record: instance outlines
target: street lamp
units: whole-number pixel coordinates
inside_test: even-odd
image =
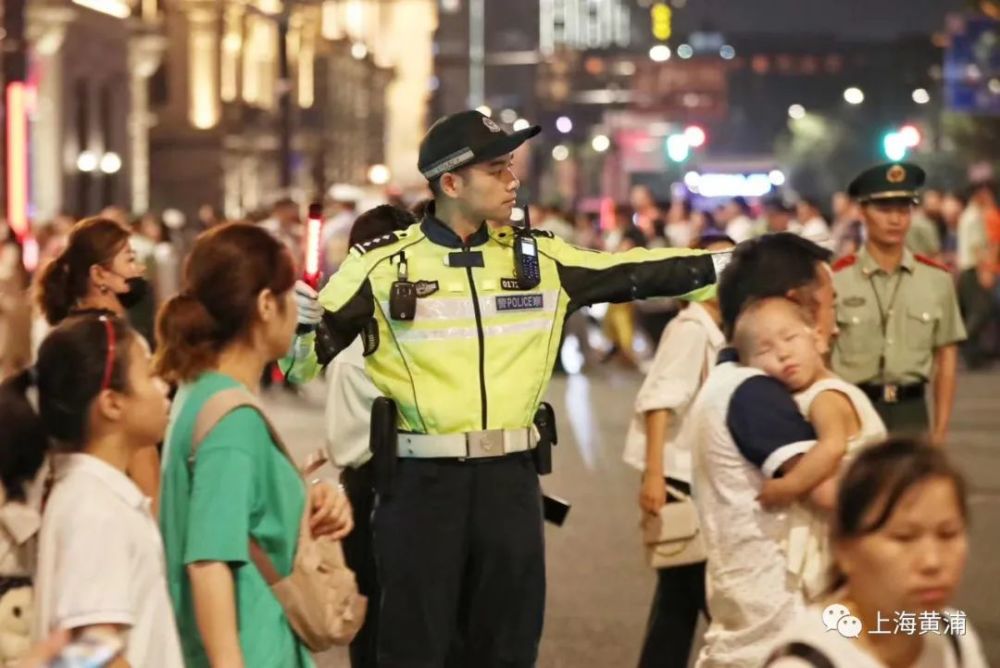
[[[924,105],[930,102],[930,94],[926,89],[922,88],[918,88],[913,91],[912,96],[913,101],[917,104]]]
[[[77,162],[77,167],[79,171],[86,173],[94,172],[99,167],[99,160],[95,153],[88,150],[85,150],[78,155]]]
[[[860,88],[854,87],[850,87],[845,90],[843,96],[846,102],[852,105],[859,105],[864,102],[865,97],[863,92]]]
[[[386,185],[391,180],[391,173],[388,167],[382,164],[377,164],[370,167],[368,171],[368,178],[371,183],[375,185]]]
[[[789,107],[788,112],[789,117],[795,120],[800,120],[805,117],[806,111],[802,104],[794,104]]]
[[[591,145],[594,150],[599,153],[603,153],[609,149],[611,143],[608,136],[600,134],[593,138]]]
[[[560,116],[556,121],[556,128],[560,133],[567,134],[572,131],[573,127],[572,121],[569,117],[565,116]]]
[[[101,158],[99,164],[100,171],[105,174],[111,175],[116,173],[122,168],[122,161],[119,155],[113,152],[107,152]]]
[[[670,59],[671,55],[670,47],[664,44],[657,44],[649,49],[649,58],[655,62],[665,62]]]
[[[561,144],[554,147],[552,151],[552,155],[553,159],[560,162],[566,160],[569,156],[569,149],[564,145]]]

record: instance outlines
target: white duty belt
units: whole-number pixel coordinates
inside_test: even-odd
[[[398,455],[403,458],[438,458],[469,459],[492,458],[514,453],[532,450],[538,444],[538,436],[535,426],[525,428],[513,429],[494,429],[452,434],[435,435],[402,433],[398,433]]]

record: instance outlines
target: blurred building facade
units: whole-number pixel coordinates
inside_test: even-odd
[[[29,214],[34,220],[46,220],[63,211],[83,216],[110,205],[144,208],[143,194],[148,188],[148,164],[145,147],[147,117],[143,94],[145,79],[155,69],[163,46],[156,0],[33,0],[25,5],[26,64],[25,81],[28,93],[27,149]]]
[[[200,204],[221,205],[227,216],[237,217],[267,206],[280,194],[312,199],[334,182],[364,183],[372,166],[386,164],[396,182],[405,184],[415,171],[416,147],[424,128],[427,88],[431,65],[431,37],[436,18],[434,0],[402,0],[388,4],[371,0],[179,0],[165,12],[168,48],[163,65],[153,78],[150,95],[157,121],[152,133],[152,163],[156,176],[151,197],[154,208],[175,207],[191,214]],[[284,184],[281,167],[284,156],[289,156],[290,183]],[[289,133],[290,153],[282,151],[283,132]],[[283,90],[291,96],[287,112],[280,103]],[[281,43],[286,43],[287,66],[281,62]]]

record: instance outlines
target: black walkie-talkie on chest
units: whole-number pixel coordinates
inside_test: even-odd
[[[514,250],[515,262],[515,275],[520,289],[525,290],[533,288],[539,284],[541,279],[537,243],[531,232],[529,206],[523,207],[524,215],[524,228],[515,228]]]

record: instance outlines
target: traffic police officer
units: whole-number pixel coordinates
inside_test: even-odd
[[[698,301],[712,297],[717,274],[730,255],[685,249],[635,250],[616,255],[578,249],[544,232],[486,223],[510,220],[519,183],[511,168],[512,151],[541,130],[537,126],[510,134],[478,111],[466,111],[441,119],[431,127],[420,146],[419,167],[435,197],[421,223],[353,248],[350,255],[318,296],[325,313],[316,336],[316,358],[323,364],[362,333],[366,350],[366,367],[376,386],[397,404],[398,437],[390,450],[396,467],[389,494],[380,494],[374,515],[375,548],[382,588],[378,652],[380,666],[534,666],[544,613],[545,575],[541,497],[533,451],[539,436],[532,423],[553,369],[566,316],[583,305],[658,296],[681,296]],[[295,363],[301,375],[309,376],[317,359],[306,359],[303,345],[297,345]]]
[[[932,442],[943,442],[952,412],[956,381],[957,343],[966,338],[952,278],[946,268],[907,249],[905,243],[918,193],[926,177],[920,166],[907,163],[892,163],[870,168],[854,179],[847,192],[860,203],[867,241],[856,255],[847,255],[834,264],[839,334],[833,347],[833,369],[845,379],[860,386],[869,395],[890,432],[926,433],[929,428]],[[929,381],[932,387],[933,419],[929,419],[926,390]]]

